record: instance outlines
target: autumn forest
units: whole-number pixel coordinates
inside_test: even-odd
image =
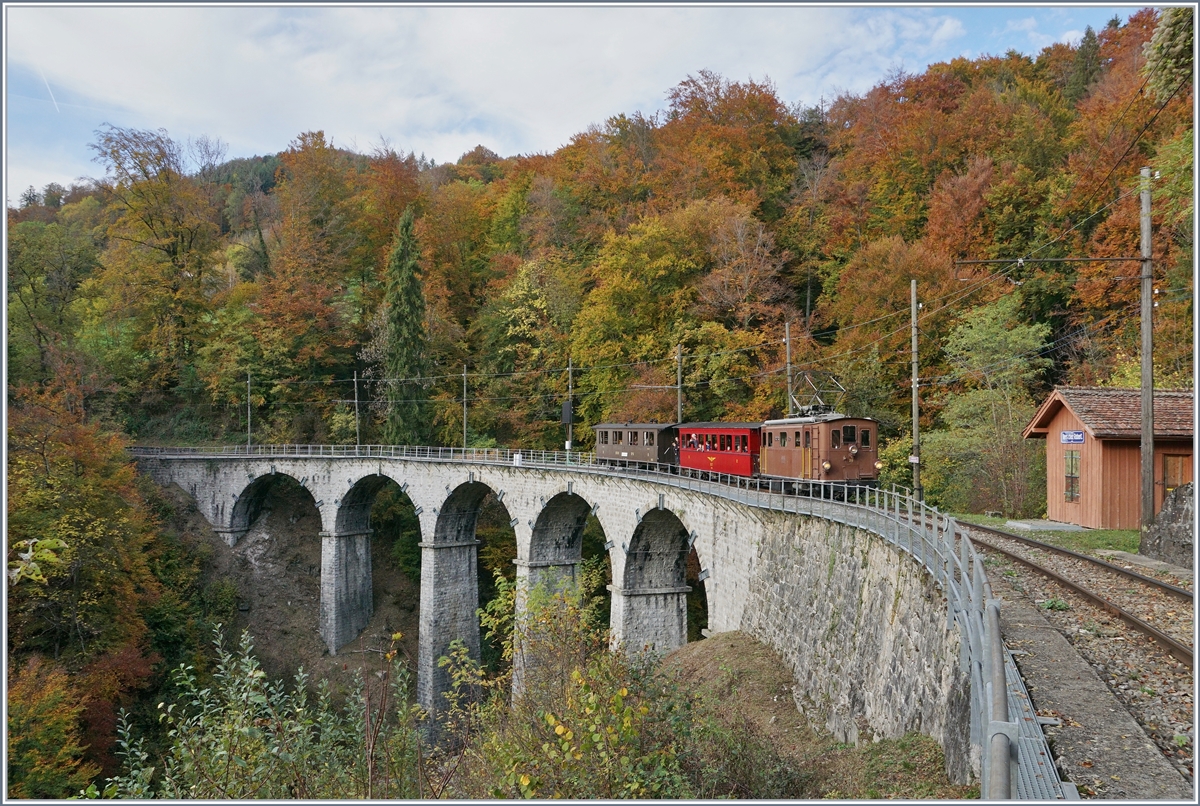
[[[779,97],[769,78],[738,81],[700,70],[666,91],[666,108],[650,115],[630,110],[580,132],[554,153],[500,157],[483,145],[444,165],[384,142],[363,153],[344,149],[320,131],[301,132],[277,154],[228,160],[218,132],[181,142],[167,132],[106,126],[94,134],[95,180],[28,190],[8,212],[8,621],[10,768],[23,771],[17,795],[61,797],[115,772],[119,708],[152,725],[154,703],[175,691],[163,671],[185,661],[204,668],[219,607],[197,583],[201,560],[162,536],[158,494],[132,468],[127,445],[291,443],[462,445],[465,377],[468,445],[561,449],[567,434],[560,418],[572,366],[578,450],[590,449],[590,424],[608,420],[675,421],[676,346],[681,347],[684,420],[757,420],[786,414],[785,324],[801,403],[817,390],[841,411],[880,419],[887,482],[910,484],[910,280],[917,281],[924,483],[930,503],[953,511],[1038,516],[1045,510],[1043,445],[1025,445],[1019,434],[1037,404],[1055,384],[1138,386],[1139,288],[1135,263],[1027,260],[1139,255],[1139,169],[1152,168],[1156,386],[1191,387],[1193,374],[1193,104],[1190,15],[1146,11],[1030,57],[1017,53],[937,64],[918,74],[895,72],[866,92],[799,106]]]

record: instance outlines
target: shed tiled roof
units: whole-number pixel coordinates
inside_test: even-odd
[[[1137,389],[1122,389],[1091,387],[1057,387],[1040,408],[1024,431],[1024,437],[1045,437],[1050,422],[1064,404],[1068,406],[1094,437],[1102,438],[1139,439],[1141,434],[1141,391]],[[1154,433],[1156,437],[1169,437],[1189,438],[1194,435],[1194,404],[1192,391],[1156,390],[1154,394]]]

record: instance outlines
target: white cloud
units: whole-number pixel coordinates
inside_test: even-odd
[[[864,92],[898,66],[913,71],[961,52],[968,33],[962,9],[861,7],[217,7],[29,7],[7,7],[9,69],[42,70],[59,100],[106,110],[92,122],[165,129],[179,139],[204,133],[225,139],[233,156],[278,152],[304,130],[323,129],[335,142],[365,150],[385,136],[394,146],[450,162],[480,142],[503,155],[554,151],[575,134],[618,113],[651,112],[666,106],[666,93],[688,75],[708,68],[732,80],[772,78],[783,101],[813,104],[843,91]],[[9,183],[51,163],[36,140],[55,126],[42,112],[9,104]],[[79,138],[75,129],[57,136]],[[72,147],[85,153],[86,139]]]

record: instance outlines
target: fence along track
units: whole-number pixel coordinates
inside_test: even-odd
[[[954,519],[915,499],[909,490],[853,487],[845,483],[817,482],[818,495],[801,496],[768,486],[765,491],[756,480],[719,474],[703,479],[680,475],[672,465],[648,465],[641,468],[621,468],[597,464],[593,455],[569,452],[394,446],[265,445],[204,448],[132,448],[133,456],[149,459],[183,459],[285,456],[299,458],[393,458],[413,461],[461,463],[557,470],[626,478],[631,477],[690,491],[708,494],[758,508],[820,517],[872,532],[912,556],[926,568],[947,597],[948,618],[958,626],[964,649],[959,660],[971,683],[970,742],[981,754],[981,798],[996,800],[1018,797],[1019,724],[1008,712],[1008,683],[998,601],[994,598],[984,572],[982,556],[975,551],[969,534],[958,528]]]

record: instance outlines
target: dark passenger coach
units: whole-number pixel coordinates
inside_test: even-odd
[[[596,460],[603,464],[625,465],[638,464],[675,464],[678,458],[675,442],[675,428],[674,424],[654,423],[604,423],[594,426]]]

